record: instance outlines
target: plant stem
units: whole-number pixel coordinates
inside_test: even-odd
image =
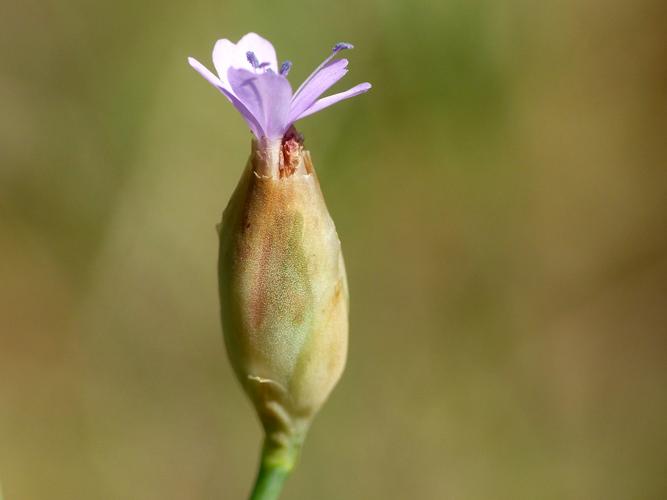
[[[278,499],[285,480],[289,474],[288,470],[279,467],[271,466],[262,463],[260,467],[250,500],[276,500]]]
[[[267,438],[264,443],[261,456],[259,469],[253,490],[250,496],[250,500],[276,500],[279,498],[284,482],[289,475],[295,463],[300,447],[300,442],[287,445],[280,445]]]

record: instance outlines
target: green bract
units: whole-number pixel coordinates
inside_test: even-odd
[[[327,398],[342,373],[346,361],[348,326],[348,290],[341,248],[334,224],[328,212],[309,155],[298,142],[255,142],[246,169],[224,213],[220,227],[219,284],[223,329],[228,355],[238,378],[254,404],[266,432],[264,461],[287,470],[291,468],[311,420]]]

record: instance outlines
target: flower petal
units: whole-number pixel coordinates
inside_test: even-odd
[[[221,39],[217,41],[214,47],[212,56],[213,62],[219,77],[224,87],[231,92],[232,90],[227,78],[227,73],[230,68],[245,69],[251,71],[255,70],[248,59],[248,52],[252,52],[257,59],[259,64],[264,64],[264,68],[271,68],[274,72],[278,72],[276,53],[274,48],[270,42],[255,33],[248,33],[241,38],[236,44],[227,39]]]
[[[213,63],[220,79],[223,85],[228,91],[233,92],[227,78],[227,73],[230,67],[253,69],[247,59],[246,54],[241,52],[238,48],[236,44],[227,39],[221,39],[216,42],[213,50],[212,57]]]
[[[201,63],[197,60],[192,57],[188,57],[188,62],[191,66],[194,69],[198,72],[208,81],[217,88],[223,87],[223,85],[220,79]]]
[[[278,71],[276,52],[272,44],[267,40],[255,33],[251,32],[243,36],[236,45],[239,50],[245,58],[248,51],[250,51],[254,53],[260,65],[268,63],[268,67],[277,73]],[[246,65],[242,66],[248,68],[249,64],[246,57]]]
[[[231,101],[235,108],[239,111],[246,122],[249,126],[252,132],[258,139],[265,135],[263,128],[259,122],[247,107],[235,95],[223,88],[221,88],[222,93]]]
[[[254,135],[259,138],[263,135],[263,131],[257,120],[248,109],[230,90],[226,89],[221,80],[196,59],[189,57],[188,60],[189,64],[209,82],[224,94],[241,114],[249,126]]]
[[[346,91],[322,98],[318,100],[311,106],[297,117],[293,120],[295,121],[313,114],[340,101],[347,99],[366,92],[371,88],[371,84],[367,82],[358,85]]]
[[[243,69],[229,68],[227,76],[234,93],[243,104],[255,118],[263,131],[264,136],[271,139],[282,137],[289,123],[288,116],[292,91],[290,84],[285,77],[271,71],[259,74]]]
[[[259,64],[263,64],[277,73],[278,71],[278,61],[276,57],[276,51],[268,40],[264,39],[256,33],[247,33],[236,44],[225,38],[218,40],[213,48],[213,63],[223,86],[229,91],[233,93],[231,86],[227,77],[227,72],[230,68],[243,69],[255,72],[255,69],[248,59],[248,52],[252,52],[255,56]]]
[[[302,91],[309,83],[318,73],[322,69],[341,51],[344,50],[352,49],[353,45],[346,43],[337,43],[333,48],[331,54],[307,77],[294,94],[295,97],[299,95]]]
[[[326,64],[303,86],[301,92],[293,98],[290,109],[289,116],[289,122],[294,121],[305,111],[314,104],[317,99],[327,90],[344,76],[348,72],[347,67],[348,63],[347,59],[340,59]]]

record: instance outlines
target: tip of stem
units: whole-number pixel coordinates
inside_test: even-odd
[[[285,481],[293,468],[297,459],[301,445],[301,441],[294,440],[288,444],[279,444],[267,437],[263,446],[259,469],[253,490],[249,500],[276,500],[279,496]]]

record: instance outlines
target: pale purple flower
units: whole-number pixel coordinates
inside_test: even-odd
[[[364,93],[371,88],[370,83],[361,83],[346,91],[321,98],[322,94],[342,78],[347,72],[348,59],[334,59],[341,50],[353,48],[351,44],[343,43],[336,44],[331,53],[302,84],[295,93],[286,77],[292,65],[288,60],[278,67],[275,49],[271,43],[255,33],[248,33],[235,44],[226,39],[218,40],[214,47],[212,57],[217,76],[192,57],[188,58],[190,65],[229,99],[246,121],[257,138],[277,139],[282,137],[294,122],[345,99]]]

